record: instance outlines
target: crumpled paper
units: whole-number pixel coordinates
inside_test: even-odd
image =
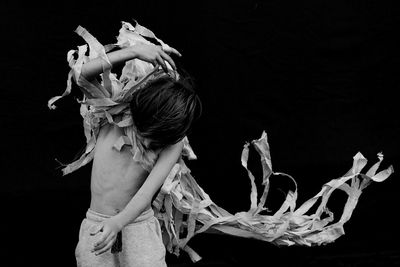
[[[169,251],[179,255],[179,250],[182,249],[187,252],[193,261],[197,261],[202,258],[186,244],[195,235],[207,231],[214,230],[231,235],[262,240],[278,245],[294,245],[309,246],[326,244],[332,242],[345,233],[342,225],[349,220],[361,194],[363,189],[373,182],[381,182],[388,178],[394,171],[392,165],[384,170],[377,172],[383,157],[382,153],[378,153],[378,161],[365,173],[360,173],[368,162],[360,152],[354,156],[352,167],[346,174],[323,185],[321,191],[313,197],[303,203],[300,207],[296,208],[297,186],[294,178],[287,174],[273,171],[267,135],[264,131],[261,138],[245,145],[241,157],[243,167],[247,170],[251,185],[249,210],[232,214],[214,203],[204,191],[196,182],[182,159],[175,165],[163,185],[159,194],[152,204],[169,237],[167,247]],[[271,175],[280,176],[286,176],[294,182],[296,189],[287,193],[286,198],[279,209],[272,215],[263,215],[259,213],[264,210],[270,185],[269,180]],[[254,176],[248,168],[247,164],[250,145],[253,145],[260,156],[263,170],[262,184],[264,188],[262,196],[258,202],[257,189]],[[337,189],[344,191],[348,196],[341,217],[337,222],[333,223],[333,213],[326,207],[332,192]],[[314,214],[306,214],[320,198],[321,201]]]

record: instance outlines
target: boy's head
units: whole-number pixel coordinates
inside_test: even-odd
[[[178,142],[187,134],[191,127],[193,120],[197,118],[201,112],[201,103],[199,97],[195,92],[189,79],[184,79],[177,80],[167,75],[165,75],[150,82],[146,87],[135,92],[130,103],[130,107],[135,127],[138,135],[142,138],[149,140],[149,144],[146,149],[155,150],[160,149]]]

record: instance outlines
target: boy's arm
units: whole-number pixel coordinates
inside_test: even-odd
[[[181,154],[183,146],[183,142],[177,142],[179,143],[170,146],[161,151],[158,159],[146,180],[138,191],[135,195],[121,212],[115,216],[121,227],[121,228],[130,223],[134,219],[138,217],[151,202],[153,197],[159,189],[163,184],[166,178],[170,172],[172,168],[178,160]]]
[[[160,46],[138,43],[138,44],[125,48],[107,53],[107,56],[112,66],[116,66],[121,64],[132,59],[137,58],[150,63],[154,65],[161,65],[164,71],[168,72],[167,66],[164,61],[165,60],[175,69],[176,69],[175,65],[171,57],[165,52],[164,52]],[[103,59],[99,58],[94,59],[89,61],[82,65],[81,75],[87,80],[90,81],[103,72]],[[181,55],[174,50],[169,51],[175,53],[180,56]]]
[[[96,255],[103,253],[110,249],[115,240],[117,233],[127,224],[138,217],[151,202],[153,197],[164,182],[167,176],[180,157],[183,147],[183,142],[181,141],[164,149],[160,154],[156,163],[146,180],[138,191],[123,210],[118,214],[104,221],[102,225],[100,225],[92,235],[96,234],[100,231],[104,232],[95,245],[93,252],[96,252]]]

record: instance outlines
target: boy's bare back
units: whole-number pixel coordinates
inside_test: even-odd
[[[119,151],[113,148],[114,144],[123,133],[119,127],[107,124],[101,128],[96,145],[92,170],[91,181],[91,201],[90,208],[95,211],[103,214],[114,215],[121,211],[132,198],[142,185],[149,173],[137,162],[132,159],[132,154],[129,147],[125,146]]]

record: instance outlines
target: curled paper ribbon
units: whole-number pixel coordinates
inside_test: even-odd
[[[185,250],[194,262],[202,258],[194,250],[187,246],[188,241],[195,235],[206,231],[215,230],[222,233],[246,238],[252,238],[270,242],[276,245],[295,245],[308,246],[326,244],[332,242],[345,233],[342,225],[349,220],[361,194],[363,189],[373,181],[381,182],[388,178],[394,171],[392,166],[377,173],[378,169],[383,158],[382,153],[378,154],[379,161],[372,166],[365,174],[361,172],[367,161],[360,152],[353,157],[353,166],[344,176],[334,179],[323,185],[320,192],[296,209],[297,189],[288,192],[285,200],[279,209],[273,215],[265,215],[259,214],[264,208],[269,189],[269,179],[271,175],[288,177],[296,185],[295,181],[290,175],[273,171],[267,135],[264,131],[260,139],[252,141],[251,143],[260,156],[263,170],[262,182],[264,189],[259,203],[255,178],[247,166],[250,143],[245,145],[242,154],[242,165],[247,170],[251,185],[250,198],[251,202],[249,210],[232,214],[214,203],[210,198],[196,182],[183,160],[177,163],[165,181],[159,194],[152,205],[169,236],[167,247],[169,251],[179,255],[179,249]],[[333,214],[326,206],[329,198],[335,189],[343,190],[348,196],[340,219],[335,223],[330,224],[333,220]],[[306,214],[320,198],[321,201],[314,214]],[[179,235],[185,232],[187,233],[184,238]]]

